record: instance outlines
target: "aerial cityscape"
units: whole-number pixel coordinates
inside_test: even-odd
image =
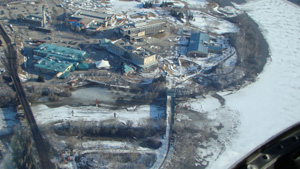
[[[131,168],[174,169],[267,168],[299,168],[300,136],[300,96],[299,69],[300,61],[298,57],[300,48],[300,0],[169,0],[5,0],[0,3],[0,168],[86,169]]]

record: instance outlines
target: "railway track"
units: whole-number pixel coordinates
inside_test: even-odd
[[[20,102],[24,110],[26,118],[31,129],[33,137],[33,139],[35,143],[38,154],[40,158],[41,165],[43,169],[56,169],[55,165],[51,162],[50,157],[50,146],[41,134],[38,127],[32,112],[31,108],[27,99],[26,94],[22,85],[20,79],[18,75],[18,62],[17,51],[16,47],[12,42],[10,38],[5,31],[3,26],[0,22],[0,32],[6,44],[7,50],[6,55],[8,62],[8,66],[11,77]]]

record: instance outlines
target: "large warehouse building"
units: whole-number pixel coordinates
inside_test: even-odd
[[[43,57],[34,65],[34,69],[41,72],[45,73],[56,74],[57,78],[65,78],[69,75],[70,71],[74,71],[76,69],[88,69],[88,65],[82,62],[89,56],[85,51],[83,51],[69,48],[61,46],[50,44],[45,43],[41,45],[34,49],[34,55],[41,57]]]
[[[190,38],[190,42],[189,44],[187,56],[198,57],[207,57],[208,55],[208,53],[216,53],[221,54],[222,52],[222,47],[214,46],[213,47],[210,43],[210,36],[204,33],[193,33]]]
[[[105,28],[114,23],[116,19],[116,15],[112,14],[103,13],[88,11],[82,10],[78,10],[72,15],[71,16],[70,25],[71,23],[71,29],[75,31],[78,31],[85,30],[87,34],[92,34],[96,33],[104,28]]]
[[[153,34],[153,35],[164,32],[166,23],[164,21],[160,20],[150,20],[148,21],[139,21],[135,23],[124,25],[119,28],[119,33],[123,36],[131,40],[135,40],[145,36],[146,35]]]
[[[100,48],[102,48],[114,54],[125,58],[129,57],[130,61],[131,62],[138,67],[143,68],[148,68],[157,64],[158,63],[156,59],[156,54],[153,54],[152,52],[140,47],[136,48],[132,46],[126,46],[126,47],[112,43],[110,40],[106,39],[101,39],[100,41],[99,39],[99,44]]]

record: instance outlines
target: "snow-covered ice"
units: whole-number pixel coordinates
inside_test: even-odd
[[[0,136],[3,135],[10,133],[15,125],[19,123],[19,120],[15,118],[17,115],[17,111],[15,109],[9,108],[0,108]]]
[[[207,0],[185,0],[190,6],[197,7],[204,7],[208,4]]]
[[[256,82],[233,94],[225,96],[226,102],[226,106],[231,109],[239,111],[241,124],[237,128],[238,133],[235,138],[231,139],[230,143],[226,145],[225,150],[217,160],[210,162],[209,167],[214,169],[225,168],[229,168],[233,163],[237,161],[266,140],[279,132],[292,125],[299,122],[300,116],[299,112],[300,108],[300,76],[299,72],[300,64],[299,56],[300,44],[300,21],[299,17],[300,13],[300,7],[288,1],[282,0],[274,0],[270,1],[262,0],[253,0],[241,5],[236,5],[237,9],[245,10],[258,24],[270,47],[270,52],[271,58],[265,67],[263,72],[259,75]]]
[[[213,96],[209,96],[204,99],[194,99],[187,102],[182,105],[184,107],[186,107],[194,111],[196,111],[202,113],[206,112],[210,112],[220,107],[221,106],[218,100],[217,99],[212,97]]]
[[[135,111],[128,111],[127,109],[113,110],[108,109],[101,107],[90,106],[74,107],[68,106],[64,106],[53,108],[47,106],[42,104],[38,105],[31,106],[38,124],[44,124],[56,122],[61,121],[77,121],[81,120],[88,121],[103,121],[111,119],[114,119],[114,113],[116,113],[117,119],[121,122],[125,123],[129,120],[132,121],[134,126],[142,123],[146,120],[151,118],[155,118],[164,116],[165,110],[159,106],[151,105],[142,105],[137,107]]]
[[[190,21],[190,23],[194,26],[195,26],[204,31],[208,31],[219,34],[229,33],[233,33],[238,31],[239,30],[237,26],[230,22],[222,19],[216,18],[216,17],[200,11],[193,11],[192,9],[192,11],[195,21]]]
[[[135,9],[140,8],[142,7],[142,3],[141,2],[133,1],[127,1],[115,0],[111,0],[110,2],[111,6],[111,10],[114,12],[118,12],[119,10],[119,12],[123,11],[126,12],[126,11]]]

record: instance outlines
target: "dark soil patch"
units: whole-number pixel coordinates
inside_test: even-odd
[[[142,142],[140,144],[141,147],[145,147],[153,149],[157,149],[161,147],[162,143],[160,141],[152,139],[147,139]]]
[[[244,13],[236,17],[228,19],[230,21],[239,25],[240,25],[240,32],[236,34],[230,35],[231,41],[231,42],[235,48],[236,46],[238,56],[240,59],[239,66],[245,70],[246,72],[246,76],[248,75],[254,77],[256,77],[258,73],[261,73],[266,63],[269,56],[269,45],[260,31],[259,26],[248,15]]]
[[[82,122],[75,122],[69,123],[71,122],[64,123],[60,125],[54,126],[53,128],[56,134],[66,136],[92,137],[101,137],[120,138],[124,138],[145,139],[145,138],[154,136],[158,134],[161,135],[165,133],[165,127],[155,127],[150,125],[148,126],[138,127],[134,127],[121,123],[112,121],[106,124],[102,123],[98,124],[93,124]]]
[[[264,37],[260,31],[259,26],[245,13],[233,18],[225,18],[234,24],[239,25],[240,31],[234,34],[228,34],[230,44],[236,49],[238,59],[236,64],[234,70],[225,74],[220,73],[218,74],[217,72],[222,72],[222,64],[218,65],[209,72],[209,74],[216,72],[216,73],[211,76],[207,76],[210,81],[210,86],[214,88],[209,90],[214,90],[218,91],[234,87],[236,90],[248,82],[253,82],[257,79],[258,74],[262,72],[269,56],[269,46]]]

